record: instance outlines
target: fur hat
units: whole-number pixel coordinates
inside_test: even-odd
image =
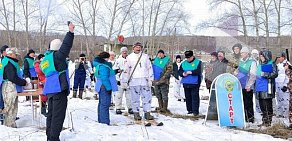
[[[59,39],[55,39],[50,42],[50,46],[49,50],[58,51],[60,48],[62,44],[62,41]]]
[[[186,51],[185,54],[185,58],[189,58],[193,56],[193,51],[189,50],[191,51]]]

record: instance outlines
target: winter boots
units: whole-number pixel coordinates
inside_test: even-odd
[[[83,90],[79,90],[79,93],[78,98],[82,99]],[[77,91],[75,89],[73,92],[73,98],[76,98],[77,96]]]
[[[168,107],[168,100],[164,100],[163,103],[162,110],[161,108],[160,112],[165,113],[169,113],[171,112],[167,109]]]
[[[158,99],[158,105],[160,106],[155,108],[156,111],[160,111],[163,107],[163,101],[160,99]]]
[[[46,117],[47,117],[46,106],[46,102],[41,102],[41,114],[45,116]]]
[[[79,95],[77,96],[81,99],[82,99],[82,95],[84,90],[79,90]]]
[[[116,114],[122,114],[122,113],[121,109],[116,109]]]
[[[164,100],[164,102],[162,99],[158,99],[158,101],[159,107],[156,108],[156,112],[157,111],[164,113],[171,112],[167,109],[168,107],[168,100]]]
[[[146,112],[145,114],[144,112],[144,116],[146,120],[153,120],[154,118],[151,114],[150,116],[150,112]]]
[[[134,112],[134,120],[137,120],[135,121],[140,120],[142,119],[142,118],[139,113],[140,112]]]
[[[133,110],[130,108],[128,110],[129,115],[130,114],[134,114]]]
[[[73,98],[76,98],[77,94],[77,91],[73,91]]]

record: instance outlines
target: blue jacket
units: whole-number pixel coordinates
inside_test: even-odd
[[[96,88],[95,88],[98,93],[100,91],[100,87],[103,86],[105,87],[107,91],[116,91],[118,90],[117,86],[117,82],[115,78],[116,71],[112,70],[112,64],[101,58],[97,57],[96,57],[93,62],[93,66],[94,66],[96,70],[95,69],[96,84]]]

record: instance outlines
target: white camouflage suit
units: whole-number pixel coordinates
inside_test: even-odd
[[[284,65],[286,63],[291,64],[286,60],[285,59],[282,63],[278,63],[277,65],[278,69],[278,76],[275,80],[276,84],[276,90],[277,108],[277,115],[283,117],[288,117],[289,108],[289,104],[290,94],[288,90],[285,92],[284,93],[281,89],[285,86],[287,87],[287,85],[289,81],[289,79],[285,72]]]
[[[93,75],[93,69],[90,61],[87,61],[88,70],[87,68],[86,71],[86,75],[85,84],[85,88],[91,89],[92,84],[91,83],[91,78],[90,77],[92,73]]]
[[[181,100],[185,99],[184,89],[183,88],[181,82],[181,78],[179,75],[179,79],[178,81],[175,77],[174,79],[174,83],[175,81],[173,89],[174,95],[177,99],[181,99]],[[181,63],[176,62],[179,70]]]
[[[5,108],[3,109],[5,110],[4,115],[5,113],[4,124],[6,126],[16,128],[16,124],[15,120],[17,115],[18,107],[18,98],[16,89],[16,85],[13,83],[9,81],[5,81],[7,82],[3,82],[2,87],[2,91]]]
[[[115,105],[116,109],[120,109],[121,111],[122,107],[123,95],[125,93],[126,100],[126,104],[128,109],[131,109],[131,96],[129,92],[129,87],[128,87],[126,82],[123,82],[122,83],[121,81],[124,77],[125,80],[127,80],[127,76],[126,73],[118,73],[116,76],[117,80],[121,82],[118,93],[116,93],[115,98]],[[120,55],[118,59],[116,61],[114,68],[118,69],[123,72],[124,72],[126,63],[127,62],[126,58],[122,57],[122,55]]]
[[[126,83],[129,79],[130,75],[133,74],[131,79],[129,85],[129,87],[131,95],[131,103],[133,111],[134,112],[139,112],[140,103],[140,99],[142,96],[142,101],[143,111],[146,112],[150,112],[151,110],[151,105],[152,97],[151,88],[152,82],[154,78],[153,72],[152,65],[147,54],[143,54],[134,72],[134,74],[133,71],[135,66],[141,53],[138,54],[132,53],[127,57],[127,61],[125,67],[125,72],[123,73],[127,73],[127,79],[122,78],[124,79],[120,82]]]

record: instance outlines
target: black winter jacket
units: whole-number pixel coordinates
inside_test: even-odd
[[[8,62],[9,63],[5,66],[3,75],[3,79],[6,80],[10,81],[15,84],[21,86],[25,86],[26,84],[26,80],[22,79],[23,78],[18,77],[16,68],[14,66],[12,63]],[[18,63],[18,60],[7,56],[10,60],[11,59],[17,63]]]

